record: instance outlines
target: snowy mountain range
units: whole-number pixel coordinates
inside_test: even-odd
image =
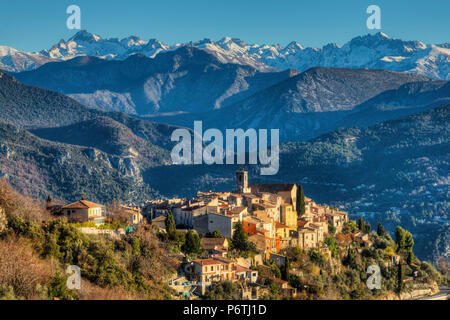
[[[435,79],[450,80],[450,43],[438,44],[428,44],[418,41],[406,41],[391,38],[383,33],[371,34],[354,38],[342,46],[335,44],[329,44],[321,48],[306,48],[295,41],[286,46],[261,44],[248,44],[239,39],[226,37],[218,41],[213,41],[209,39],[181,44],[169,45],[155,39],[145,41],[134,35],[123,39],[113,38],[106,39],[86,31],[80,31],[67,41],[62,40],[51,48],[37,53],[26,53],[4,46],[0,46],[0,69],[12,72],[16,72],[32,70],[50,61],[64,61],[80,56],[93,56],[110,60],[123,60],[130,56],[138,53],[153,58],[162,52],[171,51],[183,46],[191,46],[207,50],[214,54],[222,63],[231,63],[251,66],[263,72],[290,69],[295,69],[301,72],[316,67],[357,68],[382,69],[394,71],[415,73]]]

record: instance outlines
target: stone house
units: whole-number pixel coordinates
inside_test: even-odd
[[[326,233],[325,228],[322,224],[314,223],[310,223],[309,222],[308,227],[316,232],[316,238],[319,243],[323,242],[325,238],[326,237],[324,237]],[[325,227],[328,228],[328,227],[329,226]]]
[[[297,212],[293,209],[293,205],[289,204],[282,204],[281,207],[281,217],[280,221],[285,225],[291,228],[296,228],[297,224]]]
[[[272,278],[272,279],[274,283],[279,289],[281,294],[287,296],[291,298],[295,298],[297,294],[297,290],[291,286],[290,286],[288,282],[277,278]]]
[[[237,223],[242,222],[242,217],[239,215],[234,215],[229,212],[231,211],[221,211],[221,213],[208,213],[208,232],[213,232],[217,230],[224,236],[228,238],[232,238],[234,232],[234,228]]]
[[[142,216],[141,211],[139,208],[135,208],[126,206],[122,206],[121,209],[124,213],[128,215],[130,220],[131,224],[138,224],[142,222],[143,220],[143,214]]]
[[[213,259],[204,259],[194,260],[193,263],[192,277],[195,280],[202,283],[208,283],[219,282],[227,280],[233,281],[235,278],[235,263],[230,260],[223,260]]]
[[[258,279],[258,271],[247,268],[240,265],[236,265],[235,276],[236,276],[236,280],[239,280],[245,282],[256,283]]]
[[[199,205],[196,205],[192,206],[184,207],[180,208],[176,208],[173,212],[176,225],[180,225],[184,226],[188,228],[193,228],[194,224],[194,218],[199,216],[206,215],[207,213],[208,208],[207,206]]]
[[[335,230],[339,233],[340,231],[341,233],[345,223],[348,222],[348,214],[344,212],[329,212],[325,213],[325,215],[326,219],[327,217],[329,223],[337,229]]]
[[[253,192],[263,193],[264,192],[275,194],[281,197],[285,204],[292,204],[295,212],[297,210],[296,206],[297,188],[297,184],[251,184],[250,187]]]
[[[61,208],[63,214],[67,217],[70,222],[87,222],[91,221],[97,224],[103,224],[105,220],[105,206],[103,205],[92,202],[85,200],[81,200],[76,202],[66,205]]]
[[[224,238],[201,238],[201,243],[203,247],[206,251],[208,255],[217,256],[224,256],[227,252],[229,247],[229,243],[228,239]]]
[[[318,246],[317,235],[316,231],[313,229],[306,227],[298,229],[297,234],[297,238],[293,240],[294,246],[296,245],[297,246],[301,249],[308,249],[315,248]],[[296,239],[296,244],[295,242]]]

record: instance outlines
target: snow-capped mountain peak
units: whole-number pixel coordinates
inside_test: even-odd
[[[156,39],[144,40],[136,36],[130,36],[123,39],[112,38],[106,39],[82,29],[66,41],[62,40],[48,50],[44,50],[39,53],[26,53],[4,46],[0,46],[0,68],[10,71],[21,71],[33,69],[49,61],[67,60],[79,56],[88,55],[110,60],[123,60],[134,54],[141,54],[153,58],[160,53],[174,50],[183,46],[192,46],[207,50],[215,55],[223,63],[233,63],[252,66],[261,71],[272,71],[276,69],[296,69],[301,72],[316,66],[328,67],[355,68],[375,68],[396,71],[419,73],[435,79],[450,79],[449,70],[450,60],[449,43],[429,45],[419,41],[405,41],[393,38],[381,32],[364,35],[356,37],[341,46],[334,43],[327,44],[321,48],[306,48],[294,41],[285,46],[266,44],[249,44],[237,38],[225,37],[217,41],[206,39],[198,41],[172,45],[166,44]],[[11,62],[14,55],[16,62]]]
[[[0,46],[0,56],[1,56],[13,55],[20,51],[8,46]]]
[[[68,42],[72,41],[77,42],[91,42],[89,43],[101,41],[103,39],[98,35],[91,33],[86,30],[82,30],[78,32],[75,35],[69,39]]]

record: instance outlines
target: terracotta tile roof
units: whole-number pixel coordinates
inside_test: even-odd
[[[272,278],[272,280],[276,283],[283,284],[287,284],[288,282],[278,278]]]
[[[247,268],[240,265],[236,265],[236,273],[245,272],[252,272],[252,270]]]
[[[309,221],[302,220],[298,220],[297,222],[297,226],[300,227],[304,227],[308,222]]]
[[[281,223],[277,222],[275,222],[275,227],[278,228],[289,228],[287,226]]]
[[[85,200],[81,200],[74,203],[72,203],[62,207],[62,209],[83,209],[96,208],[100,208],[104,207],[103,205],[92,202]]]
[[[200,259],[198,260],[194,260],[193,262],[203,266],[204,265],[214,265],[221,264],[221,262],[213,259]]]

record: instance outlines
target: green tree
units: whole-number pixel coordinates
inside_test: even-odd
[[[339,256],[338,255],[338,246],[336,241],[335,238],[331,237],[327,237],[324,242],[326,244],[330,251],[332,256],[335,257]]]
[[[208,238],[226,238],[219,232],[221,231],[216,230],[215,231],[211,233],[211,232],[206,233],[205,237]]]
[[[397,252],[398,252],[403,249],[405,245],[405,241],[406,233],[404,229],[399,226],[398,226],[395,231],[395,240],[397,247]]]
[[[243,226],[241,222],[237,222],[234,228],[234,233],[232,239],[232,247],[240,251],[247,251],[249,250],[248,237],[244,230]]]
[[[355,232],[358,228],[355,221],[353,220],[348,221],[350,222],[345,223],[345,225],[343,229],[343,233],[347,233],[351,232],[351,233]]]
[[[78,299],[78,297],[75,291],[67,288],[67,277],[62,277],[58,271],[55,276],[52,279],[48,288],[48,295],[49,299],[54,300],[52,299],[56,298],[64,300],[74,300]]]
[[[84,192],[83,191],[81,198],[81,200],[86,200],[86,196]]]
[[[282,271],[282,279],[286,281],[289,281],[290,275],[290,261],[287,257],[284,265],[281,271]]]
[[[347,254],[342,261],[343,265],[351,267],[353,269],[357,269],[358,265],[356,256],[356,252],[353,249],[349,248],[348,247]]]
[[[320,266],[322,266],[324,262],[324,258],[320,251],[317,249],[315,248],[311,250],[309,256],[310,254],[310,257],[311,261],[319,265]]]
[[[408,231],[404,230],[406,231],[405,233],[404,248],[406,252],[413,252],[414,241],[413,238],[412,234]]]
[[[331,235],[337,234],[336,233],[337,230],[336,227],[330,224],[328,226],[328,230]]]
[[[196,254],[201,254],[205,251],[201,244],[201,241],[197,233],[190,230],[189,230],[186,235],[184,244],[182,245],[181,250],[187,254],[193,254],[198,255]]]
[[[207,300],[238,300],[239,298],[239,289],[236,284],[231,281],[227,280],[217,285],[211,290],[206,293],[205,298]]]
[[[133,256],[138,257],[140,257],[141,253],[140,243],[139,238],[135,237],[133,237],[131,241],[132,252]]]
[[[412,234],[408,231],[400,227],[397,227],[395,233],[396,242],[397,246],[397,252],[403,251],[403,252],[407,254],[410,252],[412,253],[413,251],[414,242]]]
[[[300,184],[297,190],[297,193],[296,206],[298,214],[299,217],[305,214],[306,210],[305,196],[304,195],[303,186],[301,185]]]
[[[365,224],[364,220],[362,216],[360,216],[358,222],[358,229],[362,232],[364,232],[365,228]]]
[[[408,251],[407,254],[407,260],[406,260],[409,265],[411,265],[412,264],[414,259],[414,255],[412,251]]]
[[[397,281],[396,290],[399,295],[403,290],[404,286],[404,267],[402,263],[400,263],[398,264],[397,275]]]
[[[369,222],[365,222],[364,225],[363,232],[367,234],[369,234],[371,230],[371,224],[370,226]]]
[[[275,264],[272,264],[271,267],[272,272],[273,272],[275,277],[281,279],[282,275],[280,268]]]
[[[170,240],[175,240],[176,238],[176,232],[177,234],[175,222],[173,215],[171,211],[169,211],[166,218],[165,223],[167,233]]]
[[[381,223],[382,222],[378,222],[377,227],[377,235],[381,237],[384,237],[386,235],[386,231]]]

